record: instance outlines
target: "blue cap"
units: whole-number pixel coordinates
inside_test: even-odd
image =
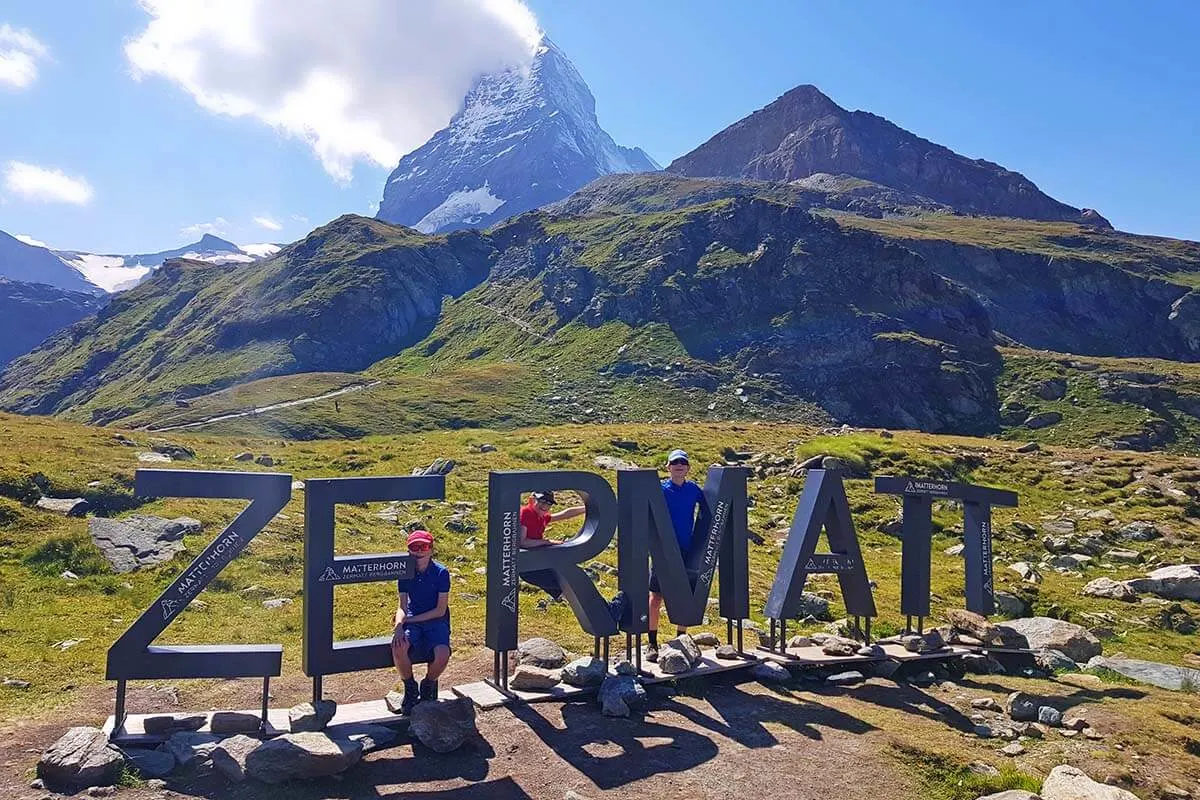
[[[681,449],[676,449],[671,451],[667,460],[668,464],[677,460],[682,460],[690,463],[687,453]]]

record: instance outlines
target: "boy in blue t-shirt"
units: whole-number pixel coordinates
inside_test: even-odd
[[[673,527],[685,565],[690,564],[694,530],[698,525],[701,531],[707,532],[710,513],[702,489],[694,482],[686,479],[691,469],[687,453],[679,448],[669,453],[667,467],[670,477],[662,481],[662,489]],[[658,578],[652,566],[649,579],[649,645],[646,652],[647,659],[653,662],[658,660],[658,628],[663,599]],[[696,572],[689,566],[688,571],[689,582],[695,587]],[[686,627],[677,625],[677,635],[686,633]]]
[[[393,661],[404,683],[404,694],[400,713],[409,714],[419,701],[438,700],[438,679],[446,667],[450,657],[450,617],[448,609],[450,574],[446,567],[432,559],[433,536],[427,531],[417,530],[408,534],[407,545],[414,566],[412,578],[398,580],[399,603],[395,614],[392,647]],[[418,684],[413,675],[413,662],[428,663],[426,677]]]

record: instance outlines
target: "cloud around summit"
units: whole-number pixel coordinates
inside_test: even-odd
[[[124,48],[136,78],[159,76],[178,84],[202,107],[216,114],[254,118],[308,144],[329,174],[343,183],[351,178],[354,163],[362,161],[389,168],[448,122],[478,74],[529,64],[541,33],[535,15],[519,0],[354,0],[340,4],[323,0],[139,0],[151,20]]]

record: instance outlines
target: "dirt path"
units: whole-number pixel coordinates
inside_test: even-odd
[[[365,384],[357,384],[316,396],[307,397],[268,405],[241,412],[235,412],[219,415],[189,423],[171,426],[146,428],[153,432],[165,432],[198,428],[212,423],[251,416],[285,408],[309,404],[368,389],[378,385],[381,381],[375,381]]]

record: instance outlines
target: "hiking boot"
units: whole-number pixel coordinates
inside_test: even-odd
[[[653,645],[648,645],[645,652],[645,659],[651,662],[657,662],[659,657],[659,651],[657,647]]]
[[[420,701],[437,701],[439,698],[438,681],[435,679],[425,679],[420,682]]]
[[[626,595],[624,591],[619,591],[608,604],[608,610],[613,621],[619,626],[625,614],[627,603]]]
[[[400,710],[400,715],[409,715],[421,699],[416,679],[404,680],[404,695]]]

